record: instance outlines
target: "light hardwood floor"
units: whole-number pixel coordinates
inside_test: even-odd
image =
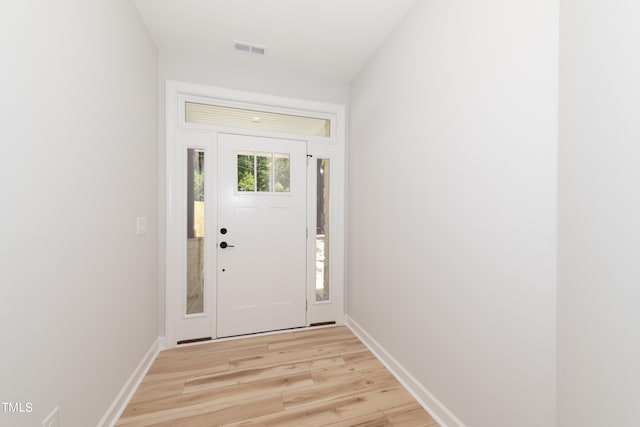
[[[181,427],[220,426],[320,426],[343,427],[351,426],[372,427],[392,426],[415,427],[437,427],[438,425],[357,338],[345,326],[321,329],[293,331],[287,333],[185,347],[161,352],[123,413],[117,426],[177,426]]]

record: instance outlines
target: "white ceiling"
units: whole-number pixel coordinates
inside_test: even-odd
[[[304,76],[340,82],[350,82],[395,27],[416,0],[134,0],[140,11],[144,21],[160,50],[179,53]],[[233,47],[234,40],[253,43],[267,47],[267,55],[260,57],[236,52]]]

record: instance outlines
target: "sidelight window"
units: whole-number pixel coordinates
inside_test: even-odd
[[[204,170],[205,151],[196,149],[187,149],[187,253],[186,314],[194,314],[203,313],[204,309],[204,262],[205,212],[204,191],[205,187]]]
[[[317,159],[317,173],[316,213],[316,301],[327,301],[330,299],[329,290],[329,251],[330,247],[329,240],[329,195],[330,163],[330,159]]]

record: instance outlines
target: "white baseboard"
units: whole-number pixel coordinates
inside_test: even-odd
[[[162,348],[163,338],[158,338],[151,346],[145,355],[122,388],[98,424],[97,427],[113,427],[118,420],[150,367],[155,360],[159,352]]]
[[[158,338],[158,352],[163,350],[167,349],[166,344],[166,337],[163,336]]]
[[[430,392],[408,371],[351,317],[347,315],[345,317],[345,324],[369,349],[410,393],[418,402],[438,422],[441,427],[466,427],[460,420]]]

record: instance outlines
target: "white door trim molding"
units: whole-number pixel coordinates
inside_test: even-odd
[[[166,165],[166,210],[165,321],[165,344],[167,348],[175,348],[179,333],[178,322],[181,317],[181,290],[179,286],[183,283],[184,263],[181,259],[185,256],[180,231],[184,221],[181,202],[184,191],[181,187],[183,179],[181,175],[184,165],[180,164],[181,152],[185,148],[178,140],[178,133],[211,134],[211,144],[207,161],[209,165],[215,165],[215,155],[218,132],[230,132],[247,135],[300,139],[301,135],[233,129],[185,123],[184,104],[186,100],[204,101],[219,105],[271,112],[290,113],[305,116],[331,119],[331,137],[303,136],[308,143],[308,154],[317,157],[331,158],[331,233],[330,271],[336,324],[344,324],[345,280],[345,176],[346,108],[342,105],[304,100],[173,81],[166,81],[166,139],[165,143]],[[215,338],[215,304],[208,304],[212,311],[212,328],[211,337]],[[316,309],[326,311],[327,307],[309,300],[309,311]],[[214,216],[207,214],[207,223],[211,231],[216,225]],[[217,212],[217,201],[214,194],[212,204],[207,207],[208,212]],[[209,285],[213,286],[211,294],[215,296],[215,283]],[[309,238],[316,234],[309,231]],[[215,237],[215,232],[207,235]]]

